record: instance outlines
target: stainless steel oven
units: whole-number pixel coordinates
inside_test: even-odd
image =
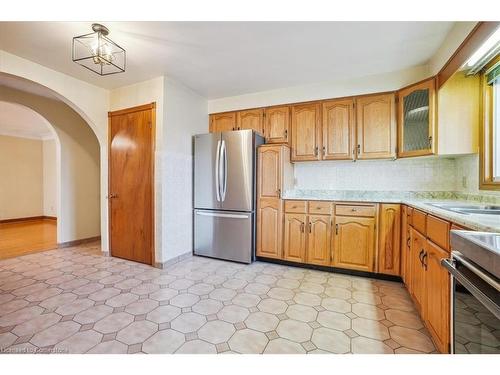
[[[478,238],[478,232],[452,231],[452,248],[451,259],[443,259],[442,264],[449,270],[451,277],[452,298],[451,305],[451,352],[458,354],[500,354],[500,285],[497,272],[499,265],[500,256],[489,249],[485,249],[481,241],[487,238]],[[495,234],[482,234],[488,236]]]

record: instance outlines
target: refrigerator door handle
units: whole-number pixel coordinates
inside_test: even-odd
[[[220,158],[221,142],[222,141],[218,140],[217,145],[216,155],[215,166],[215,182],[216,198],[219,203],[221,201],[220,186]]]
[[[222,176],[223,180],[222,186],[221,201],[224,202],[225,200],[227,189],[227,162],[228,164],[227,155],[227,150],[225,140],[222,140],[221,148],[223,160],[223,171],[224,171]]]
[[[202,216],[217,217],[225,218],[244,219],[248,219],[249,217],[249,215],[241,214],[227,214],[223,213],[207,212],[198,212],[200,211],[196,212],[196,215]]]

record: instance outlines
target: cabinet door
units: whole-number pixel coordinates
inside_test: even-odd
[[[291,157],[292,161],[320,160],[319,150],[321,146],[320,120],[320,115],[321,109],[320,104],[316,103],[291,106],[291,120],[292,140],[291,144],[292,152]]]
[[[282,200],[275,198],[261,198],[258,200],[257,221],[257,245],[256,254],[263,257],[280,259],[282,256],[282,224],[283,220],[282,213]]]
[[[298,214],[287,214],[284,215],[284,238],[283,259],[285,260],[299,262],[304,262],[305,257],[306,237],[305,229],[306,223],[306,215]]]
[[[400,247],[401,251],[400,268],[401,276],[406,286],[407,284],[407,279],[408,275],[407,266],[407,262],[409,258],[410,238],[409,234],[409,230],[408,215],[407,206],[403,205],[401,207],[401,232]]]
[[[265,135],[267,143],[288,143],[290,130],[290,106],[282,106],[276,107],[266,108],[265,113]]]
[[[424,258],[424,263],[427,267],[426,274],[426,287],[427,291],[426,312],[426,317],[427,325],[437,347],[440,352],[445,353],[449,351],[450,329],[449,325],[450,319],[450,277],[448,272],[440,263],[442,258],[449,258],[448,252],[439,247],[430,241],[427,241],[427,257]]]
[[[372,272],[374,268],[374,257],[375,219],[373,218],[339,216],[335,216],[335,233],[334,248],[333,265],[336,267]]]
[[[433,137],[435,125],[435,100],[435,80],[431,79],[421,83],[398,91],[398,112],[399,116],[398,121],[398,156],[401,157],[427,155],[434,153],[435,136]]]
[[[210,125],[210,132],[222,132],[227,131],[236,130],[236,112],[229,112],[231,113],[226,113],[214,114],[210,115],[211,122]]]
[[[307,256],[307,263],[319,265],[329,265],[331,257],[331,234],[332,220],[330,215],[308,215]]]
[[[426,238],[414,229],[412,227],[411,232],[411,288],[410,292],[413,297],[420,315],[425,319],[426,282],[425,271],[422,260],[427,250],[427,242]]]
[[[269,146],[265,145],[258,148],[258,195],[260,198],[265,197],[280,198],[281,192],[281,168],[282,164],[281,155],[281,146]]]
[[[396,127],[395,104],[395,94],[389,94],[375,95],[360,97],[356,99],[357,114],[356,118],[357,134],[357,159],[366,159],[391,158],[396,157]]]
[[[378,272],[380,273],[392,275],[400,275],[400,248],[401,218],[401,208],[399,204],[380,204],[379,231],[379,243],[378,266]]]
[[[242,111],[237,112],[237,118],[236,129],[239,130],[251,129],[262,135],[264,134],[264,113],[263,109],[255,109]]]
[[[347,99],[345,100],[333,100],[323,102],[322,113],[323,117],[322,126],[322,158],[325,160],[344,160],[353,158],[353,138],[354,134],[353,130],[354,122],[354,99]]]

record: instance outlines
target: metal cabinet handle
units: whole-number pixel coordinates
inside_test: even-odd
[[[335,234],[338,235],[338,232],[339,226],[337,223],[335,226]]]
[[[286,128],[284,131],[284,138],[287,139],[288,131]]]
[[[407,247],[410,247],[411,246],[411,242],[410,244],[411,241],[411,239],[409,236],[407,239]]]
[[[277,192],[278,198],[282,199],[281,198],[281,189],[278,189]]]
[[[324,146],[322,147],[323,155],[326,156],[326,147]]]
[[[303,234],[304,232],[304,225],[306,225],[302,222],[300,226],[300,229]]]
[[[428,254],[429,253],[425,252],[422,257],[422,264],[425,270],[427,271],[428,263],[427,265]]]
[[[358,144],[357,147],[357,153],[359,156],[360,152],[360,144]]]
[[[314,155],[317,156],[318,156],[318,146],[316,146],[314,150]]]
[[[311,233],[312,225],[310,221],[308,224],[309,229],[309,233]]]
[[[422,248],[418,256],[421,263],[422,265],[422,258],[424,251]]]

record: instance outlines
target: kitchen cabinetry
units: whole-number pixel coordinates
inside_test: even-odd
[[[322,160],[341,160],[352,159],[354,155],[354,103],[354,99],[350,99],[332,100],[324,101],[322,105]]]
[[[284,244],[283,259],[288,261],[299,262],[304,262],[306,249],[306,223],[307,219],[305,214],[296,214],[286,213],[284,221]]]
[[[236,112],[230,112],[228,113],[224,113],[214,114],[210,115],[210,132],[220,132],[227,131],[236,130]]]
[[[380,273],[399,276],[400,274],[400,257],[401,253],[400,249],[401,223],[401,208],[399,204],[381,204],[379,210],[379,221],[378,272]]]
[[[253,109],[251,110],[246,110],[237,112],[236,130],[242,130],[251,129],[264,136],[264,109]]]
[[[398,123],[398,157],[418,156],[427,155],[435,153],[435,147],[436,139],[435,134],[436,116],[435,79],[432,78],[423,82],[404,88],[398,92],[398,112],[399,116]]]
[[[286,145],[261,145],[258,150],[257,202],[257,237],[256,252],[257,256],[280,259],[282,257],[283,247],[282,243],[283,235],[283,202],[281,198],[282,190],[290,188],[293,184],[293,173],[291,165],[289,162],[290,150]]]
[[[427,242],[424,236],[416,230],[412,228],[411,231],[411,246],[410,255],[411,269],[410,294],[412,295],[417,308],[423,319],[425,319],[426,284],[425,263],[426,265]]]
[[[291,161],[303,161],[320,160],[321,136],[321,107],[319,102],[305,104],[295,105],[291,107],[291,129],[292,133],[291,142]]]
[[[357,159],[365,159],[396,158],[396,119],[395,96],[394,92],[389,94],[371,95],[359,97],[356,98],[356,109],[357,147],[356,154]]]
[[[330,215],[309,215],[307,225],[308,229],[307,240],[306,260],[308,264],[324,265],[325,266],[330,264],[331,258],[331,237],[332,219]]]
[[[374,271],[375,220],[375,217],[339,216],[335,215],[335,222],[334,248],[333,259],[333,266],[337,267],[370,272]]]
[[[290,127],[290,106],[280,106],[278,107],[271,107],[265,109],[265,115],[264,132],[267,143],[289,143]]]

